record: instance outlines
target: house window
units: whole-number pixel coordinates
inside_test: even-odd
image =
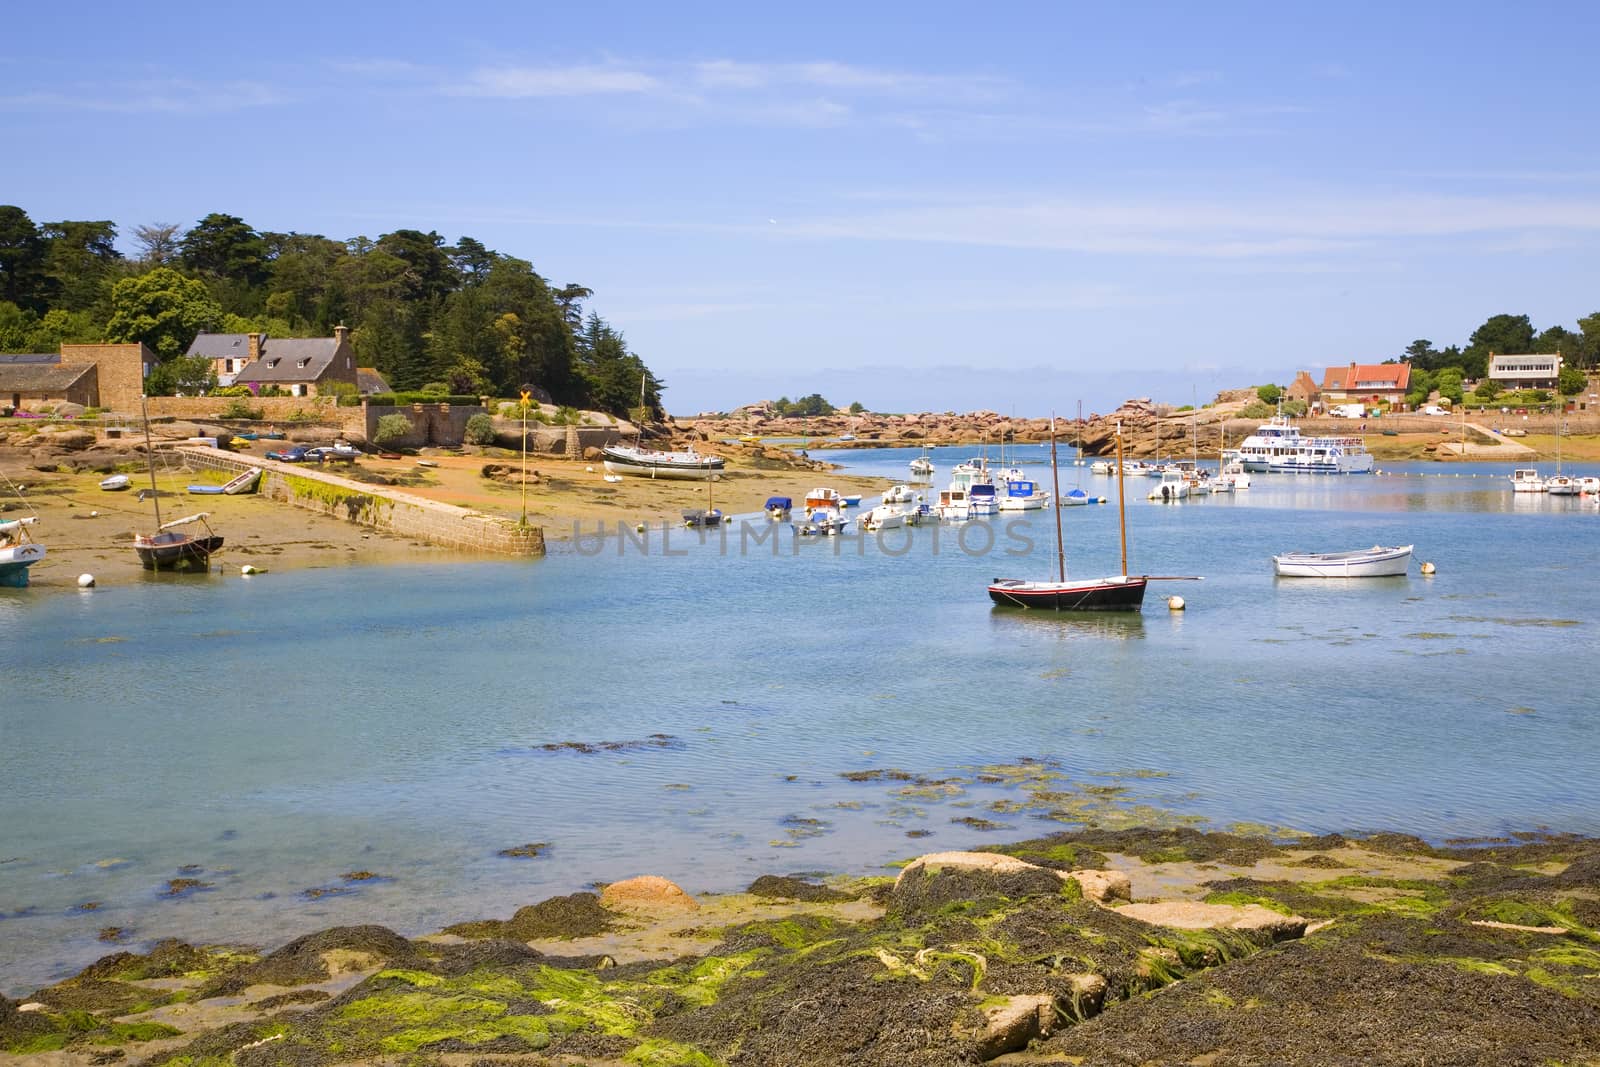
[[[297,368],[304,368],[309,364],[309,359],[302,359],[297,362]]]

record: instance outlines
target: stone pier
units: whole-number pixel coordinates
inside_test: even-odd
[[[185,446],[175,449],[192,466],[233,474],[257,468],[263,473],[257,492],[274,499],[373,528],[450,548],[515,557],[543,556],[545,549],[542,527],[522,527],[511,520],[360,482],[320,469],[237,455],[210,448]]]

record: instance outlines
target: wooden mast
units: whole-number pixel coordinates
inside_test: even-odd
[[[153,453],[149,427],[146,397],[141,394],[141,405],[147,454],[148,469],[151,485],[151,491],[156,523],[156,534],[160,533],[162,524],[159,506],[159,493],[156,482]]]
[[[1055,510],[1055,514],[1058,549],[1058,581],[1065,583],[1064,545],[1063,540],[1056,441],[1055,428],[1055,416],[1052,412],[1050,428],[1053,494],[1051,502]]]
[[[1123,463],[1122,435],[1120,422],[1117,422],[1115,436],[1117,449],[1119,512],[1119,524],[1121,547],[1121,567],[1123,578],[1128,575],[1126,526],[1125,519],[1125,472]]]

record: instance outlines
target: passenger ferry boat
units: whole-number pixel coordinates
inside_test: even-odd
[[[1359,437],[1346,436],[1306,437],[1286,416],[1274,416],[1243,441],[1235,454],[1245,473],[1316,473],[1331,474],[1370,473],[1373,469],[1373,458]]]

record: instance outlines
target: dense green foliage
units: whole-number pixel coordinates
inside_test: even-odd
[[[1281,388],[1274,384],[1267,384],[1258,387],[1256,391],[1258,396],[1261,401],[1269,405],[1275,405],[1283,394]]]
[[[464,434],[465,440],[469,443],[482,446],[495,444],[496,433],[492,418],[488,414],[478,413],[471,416],[466,423]]]
[[[258,232],[238,217],[214,212],[185,232],[173,224],[140,225],[131,233],[139,252],[130,258],[116,248],[117,226],[109,221],[33,222],[21,207],[0,204],[0,351],[50,352],[63,342],[144,341],[163,361],[161,389],[196,376],[164,366],[184,353],[197,332],[262,332],[275,337],[328,337],[336,325],[348,325],[360,365],[375,367],[401,392],[439,382],[441,394],[515,396],[525,387],[542,392],[557,404],[596,408],[622,414],[638,407],[642,387],[649,410],[659,415],[661,383],[628,347],[622,334],[582,305],[594,294],[582,285],[553,286],[527,261],[493,251],[469,236],[448,245],[439,233],[407,230],[340,241],[313,234]]]
[[[1414,340],[1398,358],[1412,362],[1413,371],[1436,371],[1449,367],[1459,368],[1467,379],[1481,379],[1486,376],[1490,354],[1561,354],[1566,366],[1578,369],[1600,366],[1600,311],[1578,319],[1576,332],[1559,325],[1538,332],[1528,315],[1497,314],[1491,317],[1472,333],[1466,346],[1451,345],[1441,350],[1435,348],[1429,339]]]
[[[791,402],[787,397],[782,397],[773,404],[774,412],[781,416],[814,416],[834,414],[837,409],[819,394],[813,393]]]
[[[380,447],[388,447],[407,437],[412,431],[411,421],[402,414],[395,413],[381,416],[378,420],[374,432],[373,442]]]

